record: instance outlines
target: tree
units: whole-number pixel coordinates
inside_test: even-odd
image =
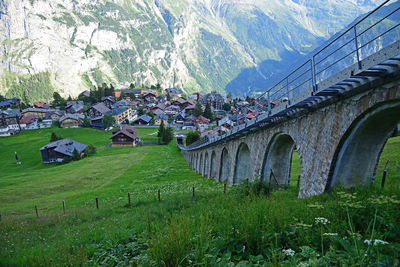
[[[152,117],[153,119],[154,117],[155,116],[153,110],[152,112],[151,110],[147,112],[147,115]]]
[[[5,99],[3,95],[0,95],[0,101],[4,101]]]
[[[91,122],[89,118],[85,115],[82,125],[82,127],[86,128],[90,128],[91,124]]]
[[[229,94],[228,92],[227,97],[230,101],[232,98],[232,94],[230,93]]]
[[[197,101],[194,109],[194,113],[193,113],[195,117],[197,117],[201,115],[202,115],[202,106],[200,102],[198,100],[198,103]]]
[[[135,89],[135,85],[132,83],[131,82],[130,86],[129,86],[131,90]]]
[[[174,128],[170,127],[167,127],[164,132],[163,136],[162,137],[162,143],[165,145],[167,145],[173,140],[174,136]]]
[[[114,124],[114,117],[110,114],[105,114],[103,118],[103,125],[105,129],[109,128],[110,127]]]
[[[72,160],[76,161],[81,159],[81,157],[79,153],[75,148],[73,151],[72,158]]]
[[[139,108],[138,111],[138,116],[142,116],[144,114],[144,110],[141,108]]]
[[[162,136],[164,135],[165,129],[163,120],[162,120],[160,125],[159,128],[157,136],[158,136],[158,143],[161,144],[162,142]]]
[[[134,93],[130,93],[129,98],[130,96],[131,101],[136,99],[136,95]]]
[[[213,121],[213,113],[211,109],[211,105],[208,103],[207,103],[204,111],[203,116],[211,121]]]
[[[167,101],[170,101],[171,99],[169,91],[167,93]]]
[[[120,97],[119,96],[118,101],[125,99],[125,93],[123,92],[121,92]]]
[[[186,138],[186,144],[187,146],[195,142],[200,139],[200,133],[198,132],[189,132]]]
[[[50,140],[50,142],[52,142],[62,139],[61,137],[57,136],[55,132],[52,132]]]
[[[52,103],[53,106],[57,106],[64,107],[66,103],[65,99],[61,97],[61,96],[58,92],[54,92],[53,95],[53,99],[54,99]]]
[[[96,147],[92,144],[90,144],[85,148],[84,153],[84,157],[87,157],[96,153]]]
[[[223,109],[228,112],[229,111],[231,110],[231,106],[230,103],[227,102],[223,104]]]

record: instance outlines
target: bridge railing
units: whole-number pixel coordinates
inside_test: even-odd
[[[357,64],[359,70],[363,69],[363,60],[396,42],[400,41],[400,1],[395,2],[391,0],[386,0],[382,4],[333,38],[334,39],[313,54],[308,60],[298,67],[269,89],[259,96],[258,99],[263,98],[268,106],[268,112],[262,114],[255,119],[255,121],[261,121],[267,119],[292,106],[308,98],[326,87],[325,82],[346,68]],[[244,130],[254,122],[247,122],[242,125],[237,125],[228,133],[220,137],[209,140],[204,138],[193,144],[187,147],[179,147],[184,150],[190,150],[197,149],[219,140],[233,136],[239,132]],[[393,3],[391,9],[384,9],[389,3]],[[272,107],[272,103],[279,103],[278,107]]]
[[[396,1],[394,8],[389,10],[387,14],[383,14],[382,8],[392,1],[386,0],[382,4],[334,38],[334,39],[311,56],[311,58],[305,62],[269,89],[262,94],[259,98],[264,97],[269,102],[286,103],[286,106],[294,105],[304,95],[311,95],[308,93],[319,91],[318,84],[353,64],[357,63],[360,69],[362,68],[362,60],[395,42],[400,39],[399,20],[399,16],[400,3]]]

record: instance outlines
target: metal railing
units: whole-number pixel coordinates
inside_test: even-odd
[[[257,98],[258,100],[263,99],[267,102],[267,112],[258,117],[253,121],[259,121],[270,117],[296,104],[313,95],[324,88],[319,88],[319,84],[340,72],[350,66],[357,64],[359,70],[363,69],[362,60],[378,52],[384,48],[400,40],[400,31],[399,27],[400,13],[400,1],[393,3],[393,9],[387,10],[387,14],[377,14],[384,12],[384,7],[393,0],[386,0],[380,5],[337,36],[331,41],[316,52],[305,62]],[[191,150],[196,149],[233,135],[254,123],[255,122],[247,122],[242,125],[238,125],[227,134],[214,139],[202,138],[189,146],[180,148],[186,150]],[[274,108],[270,104],[275,102],[282,105]]]

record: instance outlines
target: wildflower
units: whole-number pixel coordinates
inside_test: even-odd
[[[283,249],[282,252],[287,256],[294,256],[295,255],[295,251],[289,248],[290,249]]]
[[[329,220],[323,217],[316,217],[315,219],[315,223],[317,224],[321,224],[325,225],[330,222],[329,221]]]
[[[376,239],[372,240],[364,240],[364,243],[368,245],[368,246],[372,244],[375,246],[378,245],[386,245],[390,243],[387,242],[382,240]]]
[[[322,235],[327,236],[338,236],[338,234],[336,233],[325,233]]]

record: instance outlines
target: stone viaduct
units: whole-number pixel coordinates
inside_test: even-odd
[[[391,81],[377,85],[367,85],[372,88],[367,91],[328,105],[312,111],[305,112],[296,116],[259,129],[242,136],[194,151],[182,151],[185,158],[192,168],[206,177],[214,178],[218,181],[226,181],[230,184],[236,184],[245,179],[259,177],[269,180],[272,169],[280,185],[289,183],[292,152],[295,147],[299,153],[301,168],[301,177],[299,197],[306,197],[322,193],[337,183],[342,183],[350,186],[369,183],[374,177],[380,154],[385,144],[400,120],[400,76],[399,80]]]
[[[350,187],[367,184],[373,182],[381,152],[387,140],[392,134],[400,119],[400,41],[394,40],[391,45],[345,68],[328,78],[314,83],[306,92],[307,96],[298,101],[292,100],[288,93],[289,102],[284,109],[270,112],[263,118],[259,118],[235,130],[229,134],[188,147],[180,147],[183,155],[190,166],[203,176],[231,184],[237,184],[246,179],[270,179],[272,171],[276,178],[274,182],[282,185],[289,184],[292,155],[294,148],[299,152],[301,168],[300,188],[299,197],[307,197],[320,194],[338,184]],[[311,70],[315,79],[315,70]]]

